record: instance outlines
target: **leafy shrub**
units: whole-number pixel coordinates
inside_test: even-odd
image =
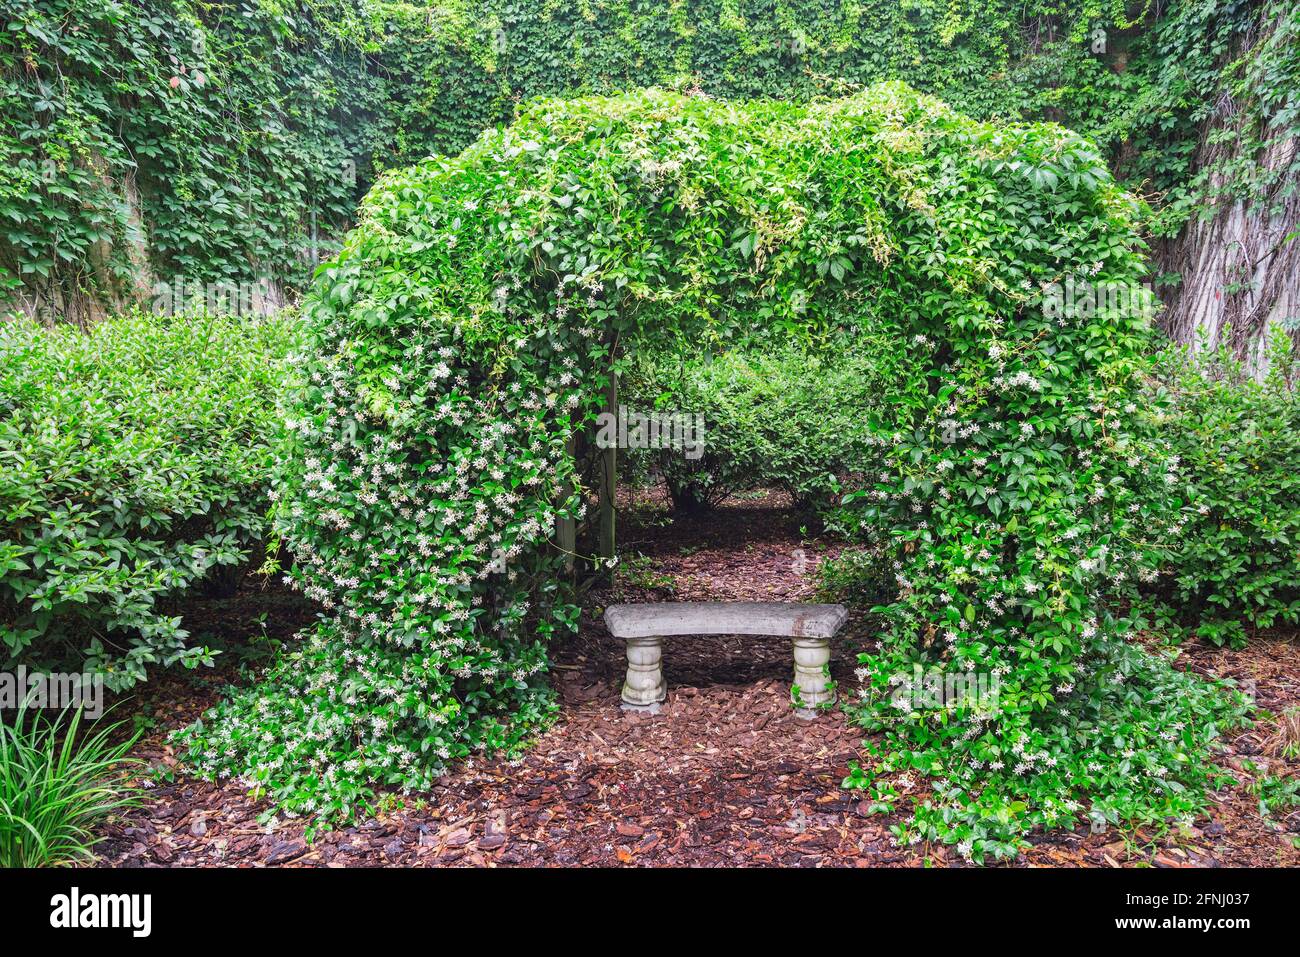
[[[329,611],[301,651],[286,657],[262,685],[233,697],[187,733],[191,764],[207,776],[232,775],[265,790],[278,808],[340,818],[373,801],[375,787],[424,788],[458,755],[518,748],[549,715],[546,642],[575,623],[551,538],[557,517],[577,512],[583,499],[567,442],[596,418],[616,346],[636,352],[675,334],[742,341],[761,331],[814,339],[851,327],[882,343],[872,380],[882,384],[870,474],[846,505],[878,529],[897,588],[877,648],[862,657],[864,693],[854,717],[882,732],[848,785],[880,790],[922,774],[900,842],[947,841],[974,860],[1014,854],[1032,829],[1104,821],[1186,819],[1205,807],[1215,734],[1244,714],[1244,703],[1127,643],[1115,601],[1146,567],[1148,530],[1167,521],[1149,487],[1178,481],[1136,415],[1150,338],[1145,310],[1048,308],[1043,288],[1079,279],[1133,291],[1144,275],[1138,204],[1116,187],[1094,146],[1055,125],[981,125],[900,84],[883,84],[853,97],[807,105],[721,102],[654,91],[617,97],[531,103],[512,127],[489,132],[457,158],[437,157],[378,183],[340,257],[321,269],[305,314],[311,334],[290,399],[289,434],[275,488],[277,526],[296,557],[294,580]],[[878,690],[916,665],[1001,676],[998,706],[896,710]]]
[[[189,645],[180,619],[168,613],[163,602],[204,580],[215,568],[240,565],[264,534],[274,410],[290,328],[288,320],[256,321],[202,316],[170,319],[134,313],[96,325],[87,334],[71,328],[49,330],[23,319],[0,323],[0,660],[37,667],[103,672],[107,686],[117,690],[144,679],[150,664],[194,666],[209,659],[205,649]]]
[[[1176,635],[1193,633],[1218,645],[1245,643],[1246,629],[1300,623],[1300,396],[1293,386],[1296,367],[1290,336],[1278,328],[1273,334],[1265,376],[1257,381],[1226,347],[1201,353],[1173,346],[1160,358],[1157,421],[1181,463],[1182,515],[1175,534],[1164,544],[1165,579],[1154,593],[1155,618]]]
[[[733,493],[759,487],[783,487],[799,506],[829,505],[838,491],[840,474],[861,466],[876,438],[868,421],[881,386],[872,378],[875,361],[871,353],[882,345],[850,340],[817,350],[795,345],[757,345],[699,359],[684,360],[662,355],[641,364],[628,380],[627,401],[631,407],[703,415],[704,454],[694,460],[675,448],[657,450],[649,456],[665,477],[675,506],[686,511],[718,503]]]
[[[92,828],[114,811],[134,805],[136,789],[124,781],[125,772],[136,762],[126,756],[136,739],[112,740],[119,726],[104,726],[82,735],[80,710],[64,711],[52,720],[28,712],[24,702],[10,721],[0,721],[0,867],[11,868],[48,866],[91,859]]]
[[[1300,807],[1300,778],[1274,775],[1262,775],[1252,781],[1248,787],[1249,791],[1257,796],[1259,815],[1266,819],[1277,818],[1288,819],[1294,808]],[[1294,842],[1300,842],[1298,837]]]

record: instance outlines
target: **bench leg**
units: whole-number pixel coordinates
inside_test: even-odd
[[[666,684],[662,671],[662,638],[657,636],[626,639],[626,652],[628,663],[625,683],[622,690],[622,707],[626,710],[638,710],[658,712],[660,703],[666,699]]]
[[[830,684],[826,671],[830,658],[829,640],[818,638],[797,637],[793,639],[794,677],[791,697],[800,718],[815,718],[817,706],[833,703],[836,695]]]

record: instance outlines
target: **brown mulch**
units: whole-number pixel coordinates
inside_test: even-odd
[[[503,865],[870,866],[961,865],[951,848],[895,846],[888,826],[897,819],[865,816],[865,806],[838,786],[860,751],[862,735],[837,710],[807,722],[795,718],[789,705],[790,649],[784,640],[733,636],[669,639],[664,652],[669,698],[659,715],[626,715],[617,708],[624,660],[622,647],[601,625],[600,613],[608,602],[651,600],[811,600],[815,565],[838,549],[776,494],[731,503],[715,512],[670,524],[661,496],[640,496],[620,509],[620,567],[613,585],[587,594],[581,632],[554,654],[554,679],[561,705],[561,719],[516,763],[485,759],[463,765],[428,794],[396,799],[377,819],[304,840],[302,821],[257,822],[267,808],[234,783],[212,785],[186,777],[152,787],[145,804],[104,828],[99,863],[111,866],[494,866]],[[1027,866],[1300,865],[1292,839],[1300,829],[1300,814],[1276,823],[1261,819],[1256,799],[1238,786],[1216,795],[1211,815],[1186,834],[1056,833],[1039,837],[1018,863]],[[1259,639],[1243,652],[1190,646],[1183,657],[1194,670],[1255,682],[1260,704],[1276,712],[1300,704],[1300,650],[1293,639]],[[158,721],[137,752],[157,766],[175,765],[164,732],[191,719],[215,699],[232,673],[227,669],[153,684],[144,710]],[[854,648],[869,638],[870,622],[855,614],[836,648],[831,670],[843,689],[853,687]],[[1225,759],[1243,783],[1242,758],[1259,761],[1271,728],[1264,726],[1235,738]],[[279,616],[299,628],[311,612],[277,597]],[[267,628],[276,637],[287,633],[283,624]],[[1267,758],[1278,773],[1281,759]]]

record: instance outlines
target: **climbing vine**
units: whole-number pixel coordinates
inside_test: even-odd
[[[14,174],[0,188],[0,283],[68,314],[79,296],[127,296],[148,278],[247,281],[268,277],[292,290],[304,284],[314,264],[332,252],[358,201],[379,172],[437,153],[454,155],[534,96],[616,92],[653,85],[698,88],[729,98],[775,97],[799,100],[847,93],[879,80],[900,78],[982,120],[1056,120],[1094,139],[1122,182],[1153,199],[1159,235],[1175,237],[1191,217],[1217,210],[1224,195],[1258,195],[1274,207],[1291,193],[1272,184],[1295,183],[1295,163],[1263,163],[1268,145],[1296,135],[1296,11],[1278,0],[1152,3],[973,0],[681,0],[524,3],[519,0],[431,0],[422,4],[351,0],[11,0],[0,35],[0,161]],[[1221,145],[1211,157],[1197,154],[1210,128]],[[1215,123],[1227,102],[1232,104],[1227,125]],[[1172,256],[1175,272],[1192,269]]]
[[[736,340],[761,329],[818,336],[836,330],[894,347],[863,351],[887,386],[854,470],[869,479],[846,503],[876,527],[899,586],[879,646],[864,656],[857,718],[881,734],[849,785],[872,789],[875,806],[929,779],[899,840],[945,840],[975,859],[1014,853],[1029,829],[1099,821],[1182,819],[1203,805],[1217,721],[1235,721],[1244,706],[1127,643],[1112,601],[1132,578],[1148,574],[1144,536],[1168,521],[1176,466],[1141,428],[1136,405],[1149,327],[1149,298],[1058,305],[1051,290],[1071,280],[1136,288],[1144,272],[1137,203],[1116,186],[1093,145],[1055,126],[979,124],[898,83],[815,105],[731,103],[662,92],[531,104],[513,126],[489,132],[456,159],[436,158],[379,181],[342,253],[321,271],[305,311],[309,340],[285,413],[290,431],[276,484],[276,527],[296,559],[291,578],[327,611],[316,630],[258,686],[235,696],[186,733],[192,763],[206,775],[236,775],[270,796],[278,808],[338,819],[369,805],[377,788],[424,789],[455,757],[519,748],[550,716],[545,644],[576,622],[551,539],[557,520],[585,507],[567,438],[596,413],[609,365],[670,335]],[[897,710],[884,690],[914,666],[999,676],[998,705],[966,700]]]
[[[427,122],[444,81],[462,67],[456,57],[490,66],[487,38],[462,2],[421,9],[405,4],[367,4],[341,0],[239,0],[209,3],[192,0],[16,0],[8,6],[0,40],[0,162],[15,173],[0,189],[0,291],[36,300],[61,315],[82,316],[87,302],[151,297],[151,278],[199,283],[272,281],[292,288],[303,283],[318,260],[331,251],[377,169],[444,149],[458,149],[502,111],[499,102],[475,89],[476,109],[462,109],[459,123]]]

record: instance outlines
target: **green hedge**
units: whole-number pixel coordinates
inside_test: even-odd
[[[637,410],[653,409],[703,415],[703,454],[693,459],[675,447],[641,453],[664,475],[675,506],[686,511],[717,504],[731,494],[763,486],[785,489],[799,507],[824,507],[835,503],[843,473],[868,459],[873,438],[868,421],[881,390],[871,347],[846,342],[842,351],[785,345],[748,348],[692,359],[666,355],[640,363],[627,380],[626,401]]]
[[[88,334],[69,328],[52,331],[22,319],[0,322],[0,663],[103,671],[110,688],[119,689],[144,679],[149,665],[195,664],[208,660],[208,651],[190,644],[181,619],[166,612],[164,600],[177,596],[221,567],[241,564],[264,533],[275,401],[291,329],[290,321],[202,317],[168,319],[136,314],[100,323]]]
[[[1300,430],[1300,396],[1293,387],[1298,365],[1288,335],[1274,330],[1266,376],[1258,381],[1224,349],[1195,355],[1182,348],[1169,349],[1162,358],[1160,426],[1180,460],[1185,504],[1177,535],[1164,544],[1164,572],[1152,607],[1158,622],[1176,635],[1194,634],[1218,644],[1245,642],[1246,630],[1300,622]]]

